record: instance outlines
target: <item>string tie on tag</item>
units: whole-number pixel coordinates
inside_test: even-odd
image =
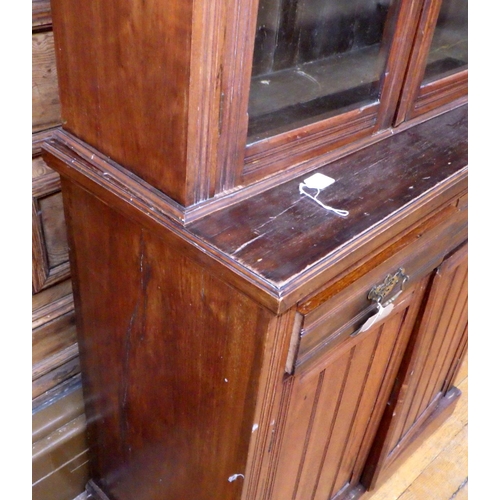
[[[333,212],[342,217],[346,217],[349,215],[349,211],[345,210],[337,209],[324,204],[317,198],[319,195],[321,190],[317,188],[311,188],[317,190],[315,195],[309,194],[311,193],[306,192],[304,188],[309,187],[304,183],[300,183],[299,188],[299,192],[304,195],[308,197],[317,203],[323,208],[328,211]]]

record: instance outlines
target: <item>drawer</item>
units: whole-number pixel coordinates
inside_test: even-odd
[[[308,298],[299,305],[299,312],[302,308],[302,320],[299,338],[295,340],[294,355],[289,356],[287,371],[291,372],[344,341],[357,332],[367,319],[377,312],[376,300],[369,293],[377,286],[385,288],[385,294],[380,303],[404,300],[404,291],[433,271],[442,261],[445,256],[467,238],[467,210],[455,202],[392,243],[389,247],[377,253],[349,271],[345,276],[331,283],[315,296]],[[306,306],[312,303],[320,303],[313,309],[308,311]]]

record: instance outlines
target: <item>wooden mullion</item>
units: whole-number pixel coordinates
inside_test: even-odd
[[[418,95],[425,70],[425,65],[442,3],[442,0],[426,0],[423,7],[412,51],[399,105],[394,122],[395,127],[407,119],[411,117],[411,111]]]
[[[377,131],[390,127],[394,119],[407,69],[416,35],[420,17],[423,6],[425,0],[403,0],[393,9],[397,12],[393,13],[394,19],[395,27],[384,75],[382,75],[382,82],[380,100],[380,107],[377,124]],[[387,30],[391,29],[391,23],[387,22]],[[389,37],[385,34],[384,39]]]

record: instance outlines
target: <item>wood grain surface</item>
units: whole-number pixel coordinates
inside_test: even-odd
[[[468,358],[463,362],[461,371],[457,375],[456,384],[462,395],[455,410],[448,420],[413,453],[388,480],[375,490],[366,494],[363,498],[367,500],[393,500],[397,499],[414,500],[423,500],[428,497],[438,500],[465,500],[468,496]]]
[[[244,474],[257,392],[257,378],[262,362],[264,343],[272,316],[269,312],[169,245],[160,237],[119,214],[86,192],[62,181],[69,200],[66,210],[73,251],[73,268],[77,274],[75,293],[79,345],[85,392],[93,396],[86,400],[90,441],[99,444],[91,449],[93,479],[110,495],[125,499],[158,498],[177,500],[183,496],[188,483],[194,498],[239,498],[243,482],[238,474]],[[92,220],[100,223],[88,226]]]
[[[54,40],[52,31],[33,32],[32,39],[32,129],[34,133],[61,124],[61,108],[59,96],[55,55]]]
[[[299,194],[299,185],[306,176],[284,184],[261,195],[219,211],[189,225],[190,231],[277,286],[281,288],[315,263],[320,262],[390,215],[398,212],[405,206],[425,196],[426,191],[444,181],[467,165],[467,106],[422,124],[382,142],[348,156],[318,170],[337,181],[318,197],[325,205],[349,211],[349,217],[343,218],[327,211],[313,201]]]

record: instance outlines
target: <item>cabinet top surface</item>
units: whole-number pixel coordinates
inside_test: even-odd
[[[189,231],[276,288],[282,289],[297,277],[326,261],[330,263],[339,255],[367,238],[386,222],[413,211],[419,205],[435,197],[439,187],[462,174],[467,165],[467,133],[468,127],[466,105],[420,124],[320,168],[316,171],[335,179],[334,183],[322,189],[317,197],[324,205],[350,212],[346,218],[326,209],[299,191],[300,184],[313,174],[307,174],[246,200],[211,214],[189,225]],[[313,197],[317,190],[305,188]]]
[[[203,262],[274,311],[283,311],[324,285],[330,280],[391,242],[461,196],[467,190],[468,120],[467,104],[401,131],[311,172],[232,204],[223,199],[224,207],[185,225],[172,216],[171,203],[134,176],[66,134],[58,133],[44,143],[47,161],[64,178],[68,177],[135,220],[167,238],[171,238],[194,258]],[[316,198],[325,206],[349,212],[346,218],[328,210],[301,192],[300,185],[314,173],[321,173],[336,181],[322,188]],[[303,191],[314,197],[317,191],[306,187]]]

